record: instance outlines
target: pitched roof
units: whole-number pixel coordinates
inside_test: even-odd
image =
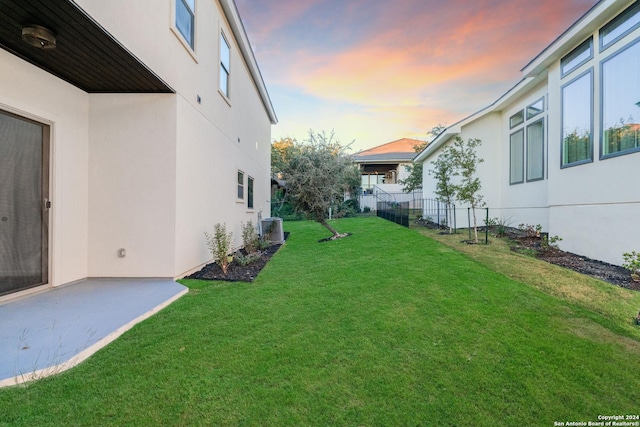
[[[353,158],[358,163],[378,161],[390,162],[391,161],[410,161],[415,157],[416,153],[414,147],[419,144],[424,144],[425,141],[407,138],[403,138],[398,140],[391,142],[366,150],[354,154]]]

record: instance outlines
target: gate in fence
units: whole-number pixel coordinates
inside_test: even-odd
[[[376,210],[377,216],[396,223],[409,228],[409,212],[410,202],[394,202],[378,201]]]

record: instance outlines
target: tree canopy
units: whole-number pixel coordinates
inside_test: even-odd
[[[327,221],[329,208],[341,203],[344,199],[345,191],[351,191],[360,184],[360,171],[349,155],[345,152],[348,147],[342,145],[333,132],[327,135],[324,131],[319,134],[310,129],[308,139],[300,144],[294,140],[292,148],[287,151],[287,161],[283,163],[282,174],[287,186],[287,192],[295,208],[326,227],[333,235],[332,239],[345,236],[337,232]]]

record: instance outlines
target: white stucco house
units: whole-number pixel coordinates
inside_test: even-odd
[[[270,127],[278,121],[234,1],[230,0],[3,0],[0,4],[0,210],[0,296],[24,292],[28,289],[59,286],[90,277],[133,277],[178,278],[194,270],[212,259],[202,234],[216,223],[226,223],[239,245],[241,222],[270,216]]]
[[[640,249],[640,104],[640,1],[602,0],[522,69],[523,79],[491,105],[449,127],[416,157],[415,161],[424,163],[424,190],[426,198],[433,197],[435,182],[428,172],[441,151],[458,134],[464,139],[477,138],[483,140],[478,155],[484,159],[478,170],[490,216],[509,220],[513,226],[523,223],[542,226],[545,231],[563,238],[561,249],[620,265],[623,252]],[[466,227],[466,205],[464,215],[457,215],[459,226]]]

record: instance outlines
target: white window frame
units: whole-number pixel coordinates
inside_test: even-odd
[[[191,51],[195,52],[196,28],[196,0],[175,0],[172,19],[173,21],[172,26],[183,44]],[[178,24],[178,7],[180,6],[184,7],[191,16],[191,34],[188,38],[179,27]]]
[[[237,170],[237,174],[236,183],[237,187],[236,196],[238,202],[244,202],[244,190],[245,186],[244,182],[245,174],[242,170]]]
[[[219,84],[218,88],[220,93],[227,99],[231,98],[230,97],[230,90],[231,60],[231,46],[227,38],[221,30],[220,35],[220,42],[219,49],[220,47],[219,76]],[[228,58],[223,57],[223,44],[226,45],[228,53]],[[228,62],[225,64],[225,58]]]

